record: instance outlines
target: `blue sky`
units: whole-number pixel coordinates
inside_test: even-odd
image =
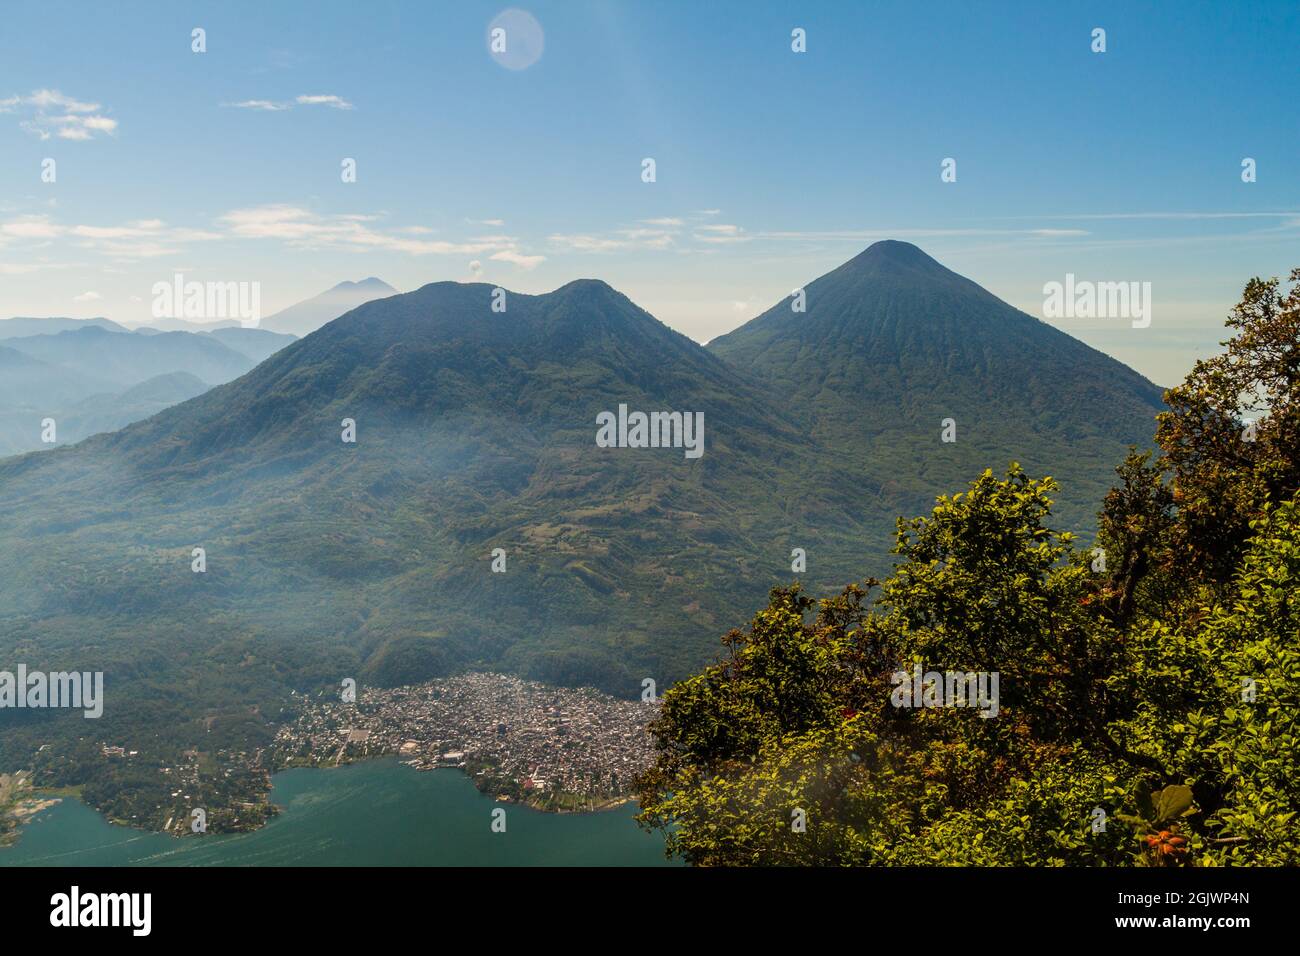
[[[264,315],[345,280],[377,275],[404,291],[441,279],[488,281],[523,292],[544,292],[577,277],[602,277],[665,322],[702,342],[738,325],[879,238],[905,238],[1030,314],[1042,315],[1043,284],[1065,277],[1152,282],[1153,323],[1141,330],[1119,320],[1057,320],[1053,323],[1169,385],[1223,337],[1222,320],[1249,276],[1283,274],[1300,263],[1300,141],[1294,111],[1300,95],[1300,5],[1293,3],[848,3],[538,2],[521,4],[545,33],[542,56],[525,69],[507,69],[488,50],[488,28],[507,3],[136,3],[121,5],[45,2],[5,6],[0,59],[0,315],[105,315],[126,323],[147,321],[151,285],[180,271],[197,280],[261,282]],[[940,161],[957,159],[957,182],[940,182]],[[191,53],[192,28],[206,29],[207,53]],[[1258,181],[1241,182],[1242,158],[1257,160]],[[1090,51],[1092,28],[1106,29],[1107,52]],[[807,53],[791,52],[793,28],[807,30]],[[341,182],[342,159],[357,160],[357,182]],[[43,159],[57,161],[57,182],[40,182]],[[657,182],[641,182],[643,158],[655,158]]]

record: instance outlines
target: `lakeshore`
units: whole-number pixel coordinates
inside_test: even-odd
[[[301,768],[279,772],[272,777],[271,801],[281,810],[262,827],[247,833],[179,837],[115,825],[71,795],[35,813],[22,828],[16,844],[0,849],[0,866],[668,866],[664,857],[662,836],[642,831],[632,819],[636,807],[627,805],[596,813],[546,813],[524,806],[503,803],[479,791],[461,770],[446,768],[420,772],[391,757],[379,757],[328,770]],[[504,808],[506,832],[492,831],[492,812]]]
[[[652,763],[653,747],[645,726],[659,710],[655,704],[617,699],[590,688],[556,687],[497,673],[479,672],[398,688],[363,688],[354,700],[320,697],[299,699],[299,717],[281,729],[264,759],[272,767],[329,767],[379,755],[395,755],[417,770],[452,767],[463,770],[483,794],[553,813],[596,812],[630,801],[635,777]]]

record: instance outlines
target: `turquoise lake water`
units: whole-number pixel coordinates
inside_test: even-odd
[[[17,845],[0,850],[0,866],[383,866],[670,866],[663,856],[663,836],[644,832],[633,822],[634,804],[595,814],[550,814],[496,801],[479,793],[461,771],[450,769],[418,772],[391,758],[361,762],[334,769],[292,769],[275,775],[271,797],[283,812],[255,833],[180,838],[114,825],[76,799],[66,798],[25,825]],[[506,811],[506,832],[492,833],[490,814],[498,807]]]

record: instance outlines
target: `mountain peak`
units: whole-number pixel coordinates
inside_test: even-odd
[[[905,270],[943,274],[949,271],[943,266],[917,246],[908,242],[893,239],[876,241],[844,265],[844,269],[879,271],[901,271]]]
[[[346,280],[337,284],[331,291],[344,290],[367,290],[371,289],[397,292],[394,288],[379,278],[373,276],[357,281]]]
[[[397,294],[397,290],[379,278],[371,276],[359,281],[346,280],[311,298],[288,307],[264,319],[260,324],[261,329],[295,335],[301,337],[309,334],[327,323],[366,302]]]
[[[570,281],[557,289],[551,294],[576,294],[585,298],[590,297],[601,297],[613,295],[622,298],[622,294],[604,281],[597,279],[584,278]]]

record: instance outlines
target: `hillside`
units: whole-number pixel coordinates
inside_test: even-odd
[[[73,320],[51,319],[7,320],[47,331],[5,339],[0,349],[0,456],[45,449],[42,421],[55,420],[57,444],[74,443],[99,432],[116,430],[202,392],[210,382],[222,383],[240,375],[295,339],[291,336],[258,329],[230,328],[195,333],[142,330],[131,333],[87,323],[59,332],[50,332]]]
[[[492,311],[492,286],[443,282],[365,304],[275,353],[247,374],[118,431],[66,447],[0,462],[0,652],[39,667],[94,660],[115,692],[95,733],[172,754],[185,747],[249,751],[290,711],[289,689],[316,692],[348,677],[379,684],[411,683],[464,669],[488,668],[635,697],[648,677],[662,689],[722,652],[717,639],[791,574],[791,548],[807,549],[806,586],[816,594],[888,568],[890,531],[910,499],[963,486],[946,475],[1023,462],[1072,454],[1074,474],[1101,488],[1128,444],[1149,435],[1150,383],[924,259],[917,270],[874,249],[809,287],[809,312],[790,324],[777,308],[707,350],[668,328],[601,281],[579,280],[545,295],[507,294],[506,312]],[[675,448],[597,447],[597,416],[622,405],[634,411],[703,412],[703,457]],[[22,715],[0,737],[0,760],[18,761],[52,734],[39,718]],[[962,422],[956,447],[938,443],[940,409]],[[97,773],[99,757],[85,751],[65,779]],[[206,549],[206,572],[190,570],[195,547]],[[1064,489],[1082,517],[1087,492]],[[506,573],[490,570],[495,548],[506,553]],[[344,419],[355,421],[356,443],[341,441]],[[1091,407],[1061,407],[1079,395],[1096,397]]]
[[[970,280],[948,270],[911,243],[883,240],[805,287],[807,312],[795,312],[788,297],[737,330],[712,340],[708,349],[729,363],[771,383],[804,428],[880,492],[893,514],[914,514],[927,510],[936,495],[950,493],[987,467],[998,469],[1018,459],[1031,474],[1052,474],[1062,485],[1057,508],[1064,527],[1087,529],[1128,445],[1148,446],[1162,391],[1130,368],[1045,323],[1009,306]],[[941,422],[950,417],[956,422],[956,442],[943,444]]]

